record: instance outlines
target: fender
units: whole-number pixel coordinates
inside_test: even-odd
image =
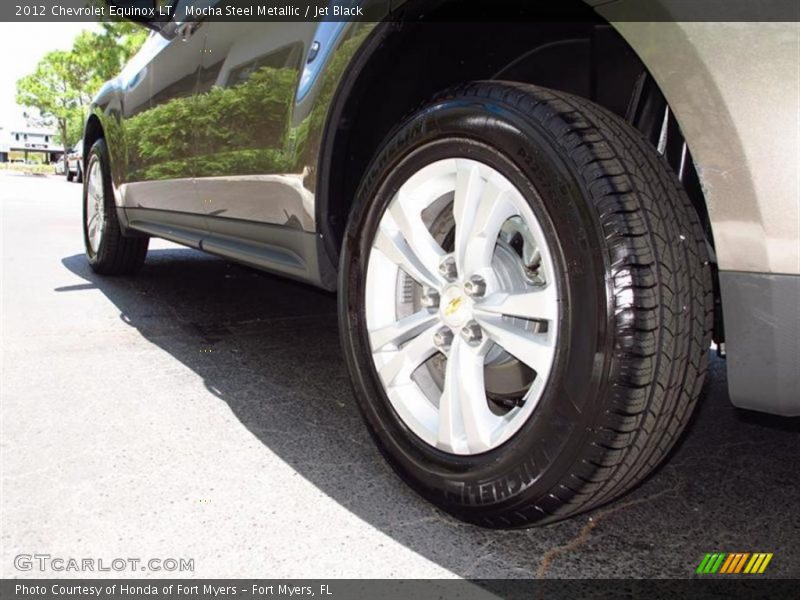
[[[84,130],[84,163],[92,145],[99,137],[104,137],[109,151],[111,175],[115,204],[121,208],[121,185],[125,180],[127,157],[125,151],[124,131],[122,125],[122,95],[117,79],[108,82],[102,87],[91,104]]]
[[[800,26],[796,23],[668,23],[610,22],[614,26],[638,55],[658,84],[677,120],[694,159],[703,190],[713,230],[716,253],[720,270],[767,273],[800,274],[800,256],[797,252],[797,241],[800,237],[800,207],[796,200],[800,195],[797,177],[790,176],[800,163],[800,151],[795,137],[788,133],[800,127],[800,77],[796,62],[800,49]],[[611,9],[598,10],[613,19]]]

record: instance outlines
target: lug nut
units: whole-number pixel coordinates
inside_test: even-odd
[[[432,289],[425,289],[421,298],[421,303],[422,307],[430,309],[438,308],[440,303],[440,296],[438,292]]]
[[[464,325],[461,330],[461,335],[464,340],[471,345],[478,345],[482,340],[483,334],[482,329],[478,323],[473,320]]]
[[[452,256],[446,256],[442,261],[439,266],[439,271],[442,276],[449,281],[454,281],[457,277],[457,269],[456,265],[455,260]]]
[[[448,327],[443,327],[435,333],[433,337],[433,341],[435,346],[441,349],[451,346],[454,337],[453,333]]]
[[[473,275],[464,284],[464,290],[467,295],[473,298],[483,297],[486,291],[486,282],[480,275]]]

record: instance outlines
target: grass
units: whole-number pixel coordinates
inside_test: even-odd
[[[55,174],[54,166],[45,164],[33,165],[18,163],[0,163],[0,170],[7,170],[29,174]]]

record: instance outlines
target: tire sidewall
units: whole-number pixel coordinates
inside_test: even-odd
[[[421,493],[468,520],[470,509],[507,511],[510,505],[543,496],[560,481],[576,459],[601,405],[606,378],[612,309],[605,274],[609,272],[598,222],[588,202],[589,195],[574,165],[564,158],[556,142],[532,120],[507,107],[476,98],[440,102],[416,116],[398,130],[372,164],[360,190],[345,238],[340,275],[340,320],[345,356],[353,379],[359,406],[379,446],[399,473]],[[434,160],[459,156],[481,160],[499,171],[520,189],[538,218],[549,241],[557,273],[560,301],[559,338],[554,365],[546,388],[531,417],[512,438],[494,450],[475,456],[457,456],[434,449],[412,433],[392,408],[375,370],[366,330],[364,294],[367,262],[377,224],[397,189],[410,174]]]

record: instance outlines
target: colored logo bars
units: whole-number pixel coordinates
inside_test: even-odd
[[[764,573],[767,566],[773,557],[773,553],[707,553],[695,571],[699,574],[759,574]]]

